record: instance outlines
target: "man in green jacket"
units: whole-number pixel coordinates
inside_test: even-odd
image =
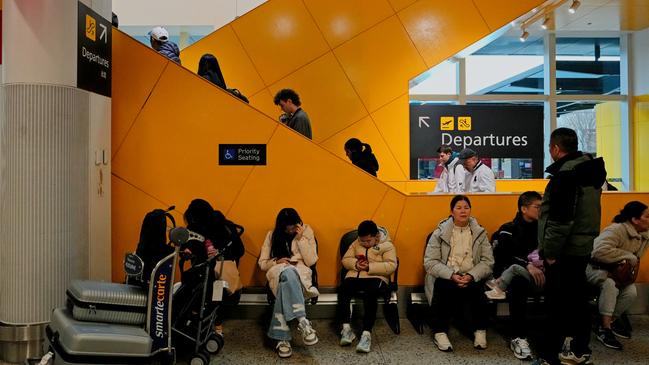
[[[590,327],[585,270],[590,258],[594,239],[599,235],[601,215],[600,197],[606,174],[603,160],[578,151],[578,139],[575,131],[568,128],[559,128],[551,133],[549,152],[554,162],[546,170],[550,178],[543,197],[539,221],[539,238],[540,252],[544,260],[546,280],[545,297],[548,309],[547,329],[540,348],[542,358],[549,364],[584,364],[590,360],[591,352],[589,348]],[[570,349],[560,353],[565,336],[573,337]]]

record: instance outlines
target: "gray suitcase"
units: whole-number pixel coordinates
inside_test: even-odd
[[[85,357],[126,357],[143,359],[150,358],[153,340],[142,327],[118,324],[85,322],[75,320],[66,308],[58,308],[53,311],[51,322],[46,329],[49,348],[55,349],[55,363],[68,363],[60,360],[70,359],[70,363],[81,363]]]
[[[73,280],[67,290],[68,302],[68,308],[73,318],[79,321],[143,325],[146,319],[147,303],[148,294],[142,288],[129,285],[104,282]]]

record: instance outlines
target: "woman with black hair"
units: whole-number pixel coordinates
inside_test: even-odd
[[[345,143],[344,148],[347,156],[353,164],[376,177],[379,169],[379,164],[375,156],[372,152],[371,146],[366,143],[362,143],[358,138],[351,138]]]
[[[271,322],[267,334],[270,338],[278,341],[276,348],[279,357],[285,358],[292,355],[291,341],[291,333],[288,322],[294,319],[298,319],[298,329],[302,334],[304,345],[315,345],[318,341],[317,335],[306,315],[304,304],[306,298],[314,297],[319,295],[318,290],[312,284],[312,273],[310,267],[316,263],[318,259],[316,242],[312,228],[308,225],[303,223],[297,211],[292,208],[284,208],[278,213],[274,229],[268,232],[262,247],[258,262],[260,269],[265,272],[270,288],[275,296],[275,300]]]
[[[471,204],[469,198],[463,195],[456,195],[450,203],[451,213],[450,217],[440,222],[428,241],[424,256],[425,280],[425,290],[428,301],[433,308],[433,322],[434,342],[440,351],[452,351],[453,349],[447,335],[449,328],[449,320],[455,307],[468,305],[471,315],[471,323],[474,334],[474,348],[483,349],[487,348],[486,332],[488,317],[487,302],[484,293],[484,282],[492,273],[494,261],[491,245],[486,231],[471,215]]]
[[[223,89],[227,90],[226,84],[221,70],[217,59],[214,55],[210,54],[204,54],[199,61],[198,69],[197,74]]]
[[[631,331],[620,318],[633,302],[637,295],[632,272],[637,273],[640,258],[649,246],[649,210],[646,204],[637,201],[630,201],[615,217],[612,224],[605,228],[595,240],[590,263],[587,268],[587,276],[590,283],[599,287],[600,293],[598,302],[599,312],[601,316],[601,323],[597,331],[597,339],[607,347],[620,350],[624,347],[615,337],[630,338]],[[614,273],[619,270],[628,271],[629,275],[619,276]]]

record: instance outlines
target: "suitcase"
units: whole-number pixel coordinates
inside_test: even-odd
[[[73,280],[67,290],[68,302],[68,308],[74,319],[78,321],[142,325],[146,322],[147,302],[148,294],[140,287],[122,284],[104,282]]]
[[[53,311],[50,324],[46,328],[47,345],[54,352],[55,364],[82,363],[122,363],[129,364],[145,362],[151,357],[151,353],[153,341],[149,335],[142,327],[119,324],[76,321],[66,308],[58,308]],[[102,361],[102,357],[107,359],[112,357],[112,361]],[[122,358],[123,362],[114,360]],[[93,361],[89,361],[92,357]]]

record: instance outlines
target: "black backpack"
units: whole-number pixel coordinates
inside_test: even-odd
[[[238,90],[239,89],[233,88],[227,88],[227,91],[231,93],[234,96],[238,98],[246,103],[249,103],[249,99]]]
[[[175,221],[173,217],[169,212],[175,208],[173,206],[166,210],[154,209],[146,214],[141,225],[140,236],[136,251],[137,256],[141,258],[144,264],[142,280],[143,284],[147,284],[150,278],[151,273],[159,261],[173,252],[174,248],[167,244],[167,218],[171,221],[172,227],[175,227]]]

